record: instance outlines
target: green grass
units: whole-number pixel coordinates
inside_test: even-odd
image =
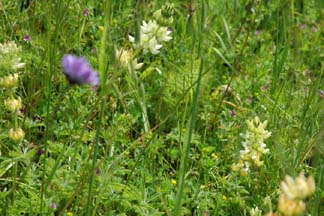
[[[324,90],[324,42],[324,6],[321,0],[265,1],[242,0],[152,1],[111,0],[95,1],[58,0],[45,2],[34,0],[15,1],[3,0],[0,4],[0,43],[14,41],[22,50],[12,56],[0,53],[0,78],[19,72],[19,83],[16,88],[0,88],[0,101],[21,96],[22,106],[20,111],[10,112],[5,105],[0,107],[0,215],[126,215],[251,215],[251,209],[257,207],[262,210],[262,215],[277,212],[281,181],[288,175],[295,177],[302,172],[315,178],[316,191],[305,200],[306,208],[303,215],[319,216],[324,214],[323,160],[324,116],[324,100],[318,90]],[[249,172],[244,174],[233,170],[232,166],[239,161],[245,134],[248,129],[247,121],[257,117],[263,122],[268,121],[266,129],[273,134],[264,141],[270,153],[262,155],[263,166],[251,166]],[[100,86],[96,88],[86,85],[68,85],[60,61],[65,54],[84,55],[100,76]],[[171,40],[162,42],[159,54],[145,53],[129,41],[128,35],[134,36],[137,43],[141,42],[141,24],[155,19],[163,31],[162,25],[172,30]],[[145,65],[139,69],[131,63],[125,65],[116,54],[116,49],[134,49],[129,61],[136,59]],[[23,140],[14,139],[8,135],[11,128],[22,128],[25,133]],[[11,68],[18,57],[27,65],[19,69]],[[31,36],[29,41],[24,40],[25,35]],[[85,8],[90,13],[84,17]],[[161,8],[161,17],[156,13]]]

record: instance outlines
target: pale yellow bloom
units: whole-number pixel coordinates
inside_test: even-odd
[[[286,176],[284,181],[282,181],[280,187],[281,191],[279,197],[278,205],[278,209],[283,215],[288,216],[295,216],[302,215],[305,210],[306,206],[303,200],[304,199],[312,195],[315,191],[315,183],[314,179],[311,175],[306,179],[302,172],[299,176],[294,179],[290,176]]]
[[[21,51],[21,47],[19,47],[12,41],[11,41],[1,44],[0,45],[0,66],[6,68],[14,69],[15,70],[21,68],[25,66],[25,63],[20,62],[21,59],[19,55]]]
[[[17,128],[16,130],[12,128],[9,130],[9,134],[8,137],[14,141],[19,142],[21,142],[23,139],[25,135],[25,133],[21,128]]]
[[[21,99],[19,96],[18,99],[6,99],[4,102],[4,106],[5,104],[6,109],[12,112],[17,112],[21,107]]]
[[[281,181],[281,190],[285,195],[288,199],[303,199],[309,196],[314,193],[315,189],[315,183],[314,179],[311,175],[306,179],[303,173],[302,173],[295,179],[291,178],[293,177],[287,176],[285,177],[285,181]]]
[[[280,194],[279,197],[278,205],[278,209],[283,215],[288,216],[295,216],[302,215],[306,207],[304,202],[301,200],[292,200],[288,198],[283,194]]]
[[[132,67],[136,70],[140,69],[145,64],[143,63],[138,63],[136,58],[132,60],[133,56],[133,50],[129,49],[125,49],[121,48],[120,50],[116,50],[116,58],[118,59],[122,66],[127,67],[131,66],[130,65],[130,61],[132,61]]]
[[[250,211],[250,216],[262,216],[262,210],[259,210],[258,207],[254,207],[256,208],[252,208]]]
[[[15,74],[11,74],[5,77],[1,78],[0,79],[0,87],[7,88],[12,88],[17,87],[18,83],[18,75],[16,72]]]

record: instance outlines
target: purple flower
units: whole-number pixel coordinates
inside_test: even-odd
[[[52,209],[56,209],[57,207],[56,203],[52,202],[50,206]]]
[[[316,33],[318,30],[315,26],[312,26],[311,31],[312,29],[312,32]]]
[[[245,100],[249,103],[252,103],[253,101],[254,100],[250,97],[249,97]]]
[[[231,112],[231,117],[235,117],[236,116],[236,112],[237,111],[233,110]]]
[[[30,41],[30,36],[29,35],[25,35],[23,38],[23,40],[27,42]]]
[[[88,9],[84,9],[83,12],[83,14],[86,18],[89,14],[89,10]]]
[[[64,72],[70,84],[89,84],[93,86],[98,86],[100,82],[98,73],[92,69],[87,61],[84,57],[78,57],[74,55],[65,55],[62,59],[62,64]]]
[[[101,170],[99,168],[96,170],[96,174],[99,175],[101,174]]]
[[[38,153],[41,155],[45,154],[45,150],[43,149],[39,149]]]
[[[259,36],[261,34],[261,30],[256,30],[255,33],[256,36]]]

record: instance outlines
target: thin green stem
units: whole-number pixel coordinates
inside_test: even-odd
[[[90,175],[89,176],[89,183],[88,198],[86,210],[86,215],[90,216],[96,214],[91,209],[93,196],[94,178],[95,168],[97,163],[98,149],[99,136],[101,131],[103,115],[106,102],[105,97],[107,84],[106,79],[107,81],[107,72],[108,70],[106,49],[107,45],[107,34],[109,26],[110,14],[111,4],[110,0],[106,0],[103,4],[105,9],[105,19],[106,21],[104,27],[104,31],[101,39],[101,43],[99,59],[99,66],[101,85],[101,89],[99,98],[100,102],[101,100],[100,107],[99,117],[97,121],[97,127],[95,139],[93,145],[93,149],[92,164],[89,171]]]

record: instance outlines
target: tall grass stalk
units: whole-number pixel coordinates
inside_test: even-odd
[[[58,0],[55,6],[56,6],[55,10],[57,13],[55,17],[56,24],[54,27],[54,31],[48,31],[48,39],[47,43],[48,53],[48,67],[46,77],[45,79],[47,83],[46,106],[46,114],[45,125],[46,131],[43,139],[44,145],[45,154],[47,154],[48,148],[48,144],[47,140],[49,140],[51,136],[52,129],[51,124],[51,113],[50,115],[52,96],[52,77],[55,71],[56,60],[56,56],[58,40],[58,34],[60,27],[60,21],[63,19],[62,14],[61,0]],[[40,196],[40,212],[43,216],[44,213],[43,211],[44,205],[44,198],[46,191],[46,178],[47,162],[46,157],[44,157],[43,164],[42,182],[41,187]],[[47,19],[47,25],[51,27],[50,19]],[[46,12],[46,10],[50,10],[52,8],[50,7],[44,8]]]
[[[107,0],[103,2],[104,12],[104,29],[101,40],[99,59],[99,69],[101,86],[99,98],[100,105],[99,110],[99,115],[97,121],[97,128],[94,142],[92,148],[93,146],[92,164],[89,171],[90,175],[89,178],[89,182],[88,199],[86,209],[86,215],[90,216],[91,215],[95,215],[95,212],[92,211],[92,202],[93,196],[94,178],[95,170],[97,162],[98,146],[99,138],[101,131],[103,115],[106,102],[105,97],[107,93],[107,86],[109,82],[107,78],[108,77],[108,73],[107,40],[111,15],[111,0]]]
[[[198,31],[200,30],[198,36],[198,40],[199,44],[197,52],[198,56],[200,56],[200,65],[198,78],[196,87],[193,99],[190,116],[185,134],[186,140],[183,146],[178,177],[178,190],[176,195],[175,206],[173,210],[173,215],[175,216],[180,215],[181,211],[181,206],[183,194],[185,183],[185,178],[187,170],[187,166],[189,153],[189,150],[191,146],[191,142],[194,128],[195,128],[196,117],[199,100],[200,89],[204,68],[204,56],[201,51],[203,47],[203,34],[205,19],[205,1],[203,0],[199,3],[201,3],[201,21],[199,24]],[[193,64],[191,64],[191,72],[193,69]],[[190,3],[193,4],[193,1]],[[194,53],[191,54],[194,55]]]

